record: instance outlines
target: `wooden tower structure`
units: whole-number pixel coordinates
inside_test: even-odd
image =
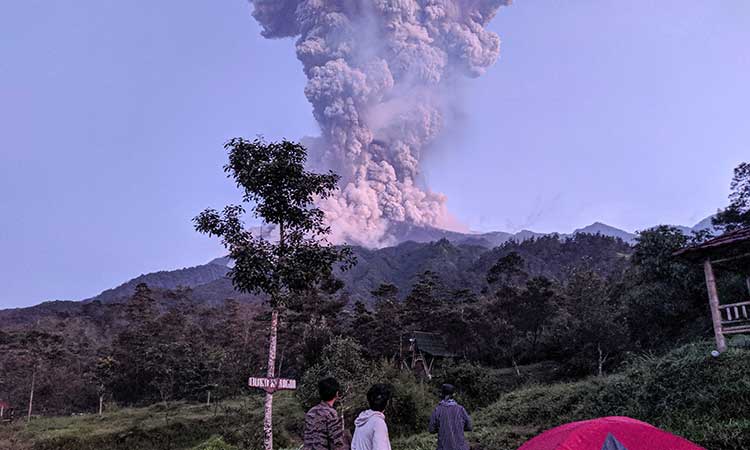
[[[401,362],[402,368],[407,368],[419,374],[423,374],[424,378],[431,379],[433,365],[436,359],[455,357],[456,355],[450,351],[443,336],[439,334],[419,331],[402,334],[400,348]]]
[[[718,352],[724,352],[727,347],[725,336],[733,334],[750,333],[750,227],[721,235],[698,245],[679,250],[675,255],[703,264],[716,344]],[[744,276],[748,292],[747,297],[733,303],[721,304],[717,287],[716,274],[717,269],[738,273]]]

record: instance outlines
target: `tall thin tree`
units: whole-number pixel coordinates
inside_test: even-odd
[[[326,240],[331,229],[324,223],[324,212],[315,206],[315,201],[333,195],[340,177],[334,173],[318,174],[305,170],[306,150],[302,145],[285,140],[278,142],[267,142],[260,137],[251,141],[235,137],[224,145],[229,154],[229,162],[223,169],[243,193],[242,202],[251,204],[251,214],[278,229],[278,240],[269,240],[253,234],[243,223],[245,208],[241,205],[228,205],[220,212],[209,208],[193,219],[197,231],[219,237],[234,263],[229,274],[235,288],[239,292],[265,294],[272,309],[267,372],[267,378],[275,378],[276,349],[279,312],[290,299],[318,285],[333,286],[333,265],[339,263],[344,271],[355,262],[348,247],[335,247]],[[264,444],[266,450],[272,450],[272,412],[273,392],[267,392],[264,411]]]

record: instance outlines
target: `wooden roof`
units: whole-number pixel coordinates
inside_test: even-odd
[[[417,349],[432,356],[447,357],[452,357],[456,355],[449,350],[445,341],[442,335],[434,333],[420,332],[416,331],[412,333],[412,337],[414,338]]]
[[[682,249],[674,253],[675,256],[685,257],[691,259],[739,258],[745,255],[750,256],[750,227],[749,227],[726,233],[700,244]]]

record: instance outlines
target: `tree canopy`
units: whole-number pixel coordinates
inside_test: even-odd
[[[714,225],[722,228],[726,231],[731,231],[750,226],[750,163],[744,162],[734,169],[734,176],[730,185],[731,191],[729,198],[730,203],[728,207],[718,212],[713,221]]]
[[[229,162],[223,169],[243,193],[242,202],[252,204],[251,213],[265,223],[275,226],[278,231],[278,241],[274,242],[247,230],[242,219],[246,209],[241,205],[228,205],[221,212],[208,208],[194,218],[196,231],[220,237],[234,264],[229,274],[236,289],[241,292],[267,294],[273,306],[284,303],[290,294],[301,293],[317,285],[334,288],[340,285],[332,282],[332,266],[339,261],[346,270],[353,262],[349,247],[334,247],[325,237],[331,230],[325,223],[323,211],[314,206],[314,201],[333,195],[340,177],[332,172],[319,174],[305,170],[306,150],[302,145],[285,140],[278,142],[267,142],[261,138],[250,141],[236,137],[224,145],[229,154]]]

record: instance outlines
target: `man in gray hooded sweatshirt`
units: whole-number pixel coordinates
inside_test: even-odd
[[[429,432],[438,434],[437,450],[468,450],[469,448],[464,436],[464,431],[472,431],[472,421],[466,410],[453,399],[455,387],[449,384],[444,384],[441,388],[442,399],[431,415],[429,426]]]
[[[370,409],[366,410],[359,414],[355,421],[355,431],[352,439],[351,450],[391,450],[389,439],[388,430],[383,412],[391,398],[391,390],[389,386],[384,384],[376,384],[369,389],[367,397]]]

